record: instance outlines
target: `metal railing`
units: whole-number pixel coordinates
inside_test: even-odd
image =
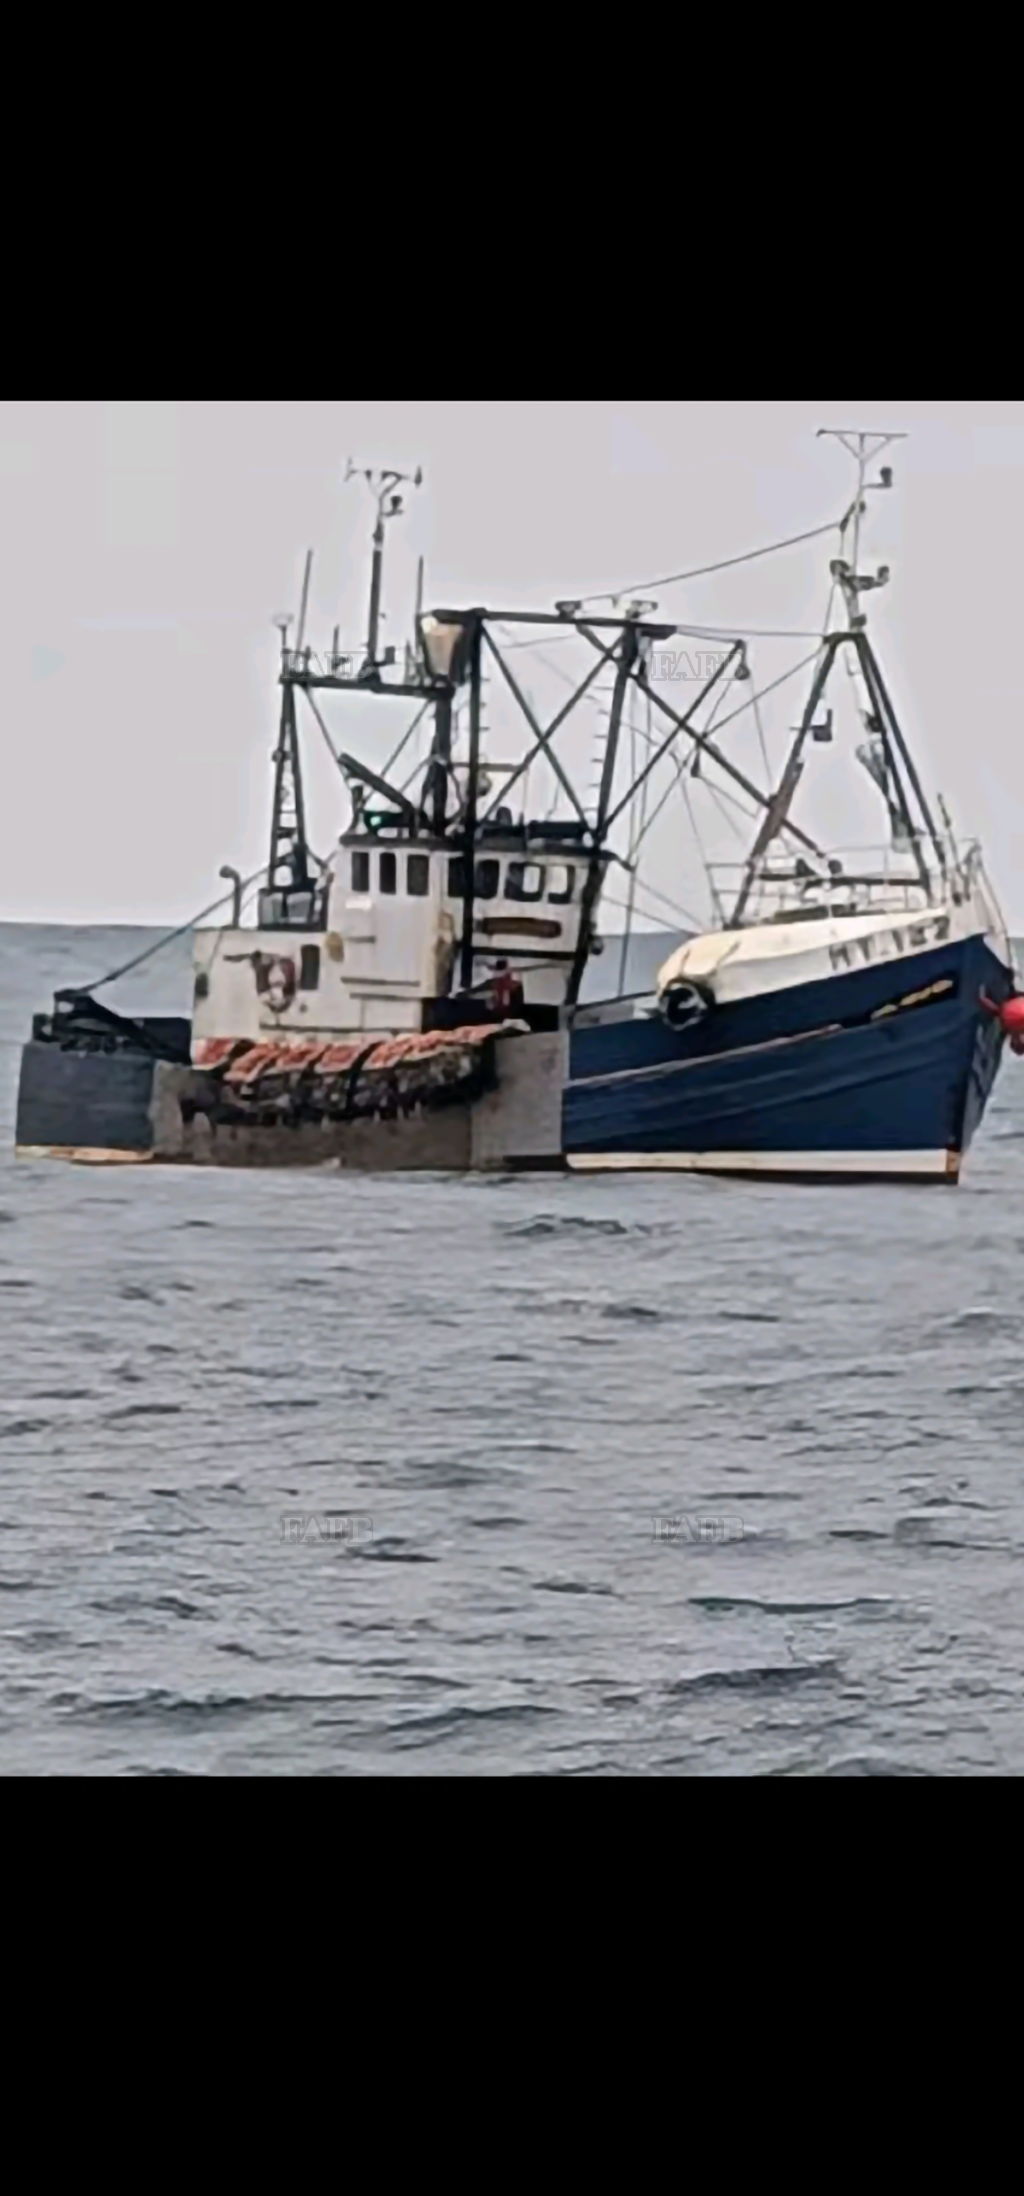
[[[970,893],[980,871],[980,849],[975,841],[959,846],[951,836],[941,841],[944,868],[936,867],[934,841],[922,834],[917,841],[929,862],[930,888],[923,883],[916,861],[914,840],[895,848],[891,844],[842,848],[817,861],[813,857],[767,856],[757,866],[743,908],[742,925],[787,920],[809,920],[817,916],[916,912],[949,898],[962,899]],[[748,873],[744,863],[711,863],[708,872],[718,920],[728,926]]]

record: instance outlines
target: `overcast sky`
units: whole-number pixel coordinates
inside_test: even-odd
[[[944,792],[962,832],[980,835],[1013,929],[1024,931],[1024,671],[1016,660],[1018,549],[1024,470],[1024,402],[520,402],[211,402],[23,403],[0,406],[4,656],[4,820],[0,918],[179,922],[215,895],[222,861],[249,872],[265,857],[277,708],[275,613],[296,608],[305,549],[316,548],[310,641],[325,645],[336,620],[352,645],[364,630],[369,503],[358,482],[343,486],[345,460],[424,469],[425,481],[390,548],[387,637],[401,643],[408,629],[416,553],[427,554],[427,601],[528,607],[647,581],[763,545],[838,516],[852,492],[848,459],[815,431],[833,425],[909,430],[909,440],[887,454],[897,477],[892,495],[874,498],[862,561],[892,565],[889,590],[870,599],[872,630],[925,781]],[[821,622],[834,544],[827,540],[705,580],[654,591],[666,618],[798,630]],[[882,836],[869,785],[852,760],[858,725],[849,694],[842,695],[836,746],[815,751],[802,814],[840,845]],[[688,909],[702,896],[701,869],[684,811],[673,797],[649,840],[649,882]],[[345,819],[343,791],[312,723],[308,739],[312,844],[326,853]],[[382,761],[405,717],[365,703],[330,709],[338,743]],[[773,771],[806,689],[797,679],[765,704],[764,727]],[[538,666],[523,653],[511,659],[545,715],[568,689],[553,657]],[[745,818],[714,804],[708,835],[717,858],[738,859],[748,834]],[[775,679],[806,650],[800,642],[770,639],[752,648],[754,678]],[[754,726],[739,722],[724,741],[749,772],[758,768]],[[593,718],[567,752],[585,776]],[[492,753],[506,745],[506,719],[492,696]],[[683,708],[696,689],[683,683],[662,690]]]

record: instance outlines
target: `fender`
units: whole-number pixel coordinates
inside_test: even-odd
[[[706,983],[677,977],[669,983],[659,996],[658,1005],[661,1015],[670,1028],[681,1031],[694,1026],[716,1005],[714,994]]]

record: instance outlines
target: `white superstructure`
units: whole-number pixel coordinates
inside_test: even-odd
[[[345,835],[316,891],[301,895],[261,893],[255,927],[211,927],[195,932],[193,1051],[199,1061],[209,1039],[268,1036],[303,1038],[417,1031],[424,1027],[424,1009],[453,998],[461,982],[460,938],[465,902],[464,858],[448,843],[356,831]],[[559,1008],[579,937],[586,860],[571,843],[506,833],[487,840],[477,854],[473,884],[473,948],[469,994],[483,994],[502,962],[519,981],[527,1008]]]

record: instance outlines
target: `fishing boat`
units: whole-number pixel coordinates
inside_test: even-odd
[[[869,494],[892,486],[891,467],[873,468],[893,438],[839,430],[857,470],[853,501],[838,522],[828,614],[815,646],[804,707],[775,777],[759,781],[723,744],[721,702],[732,696],[731,722],[759,702],[748,634],[664,621],[647,597],[560,601],[548,610],[422,608],[422,572],[405,660],[380,638],[386,525],[401,513],[404,475],[366,473],[376,504],[367,636],[361,649],[315,654],[305,639],[312,557],[307,559],[295,644],[282,620],[279,721],[268,863],[256,879],[231,878],[229,921],[195,923],[192,1020],[129,1019],[82,990],[60,992],[23,1050],[16,1137],[22,1154],[207,1163],[666,1171],[809,1178],[955,1181],[992,1089],[1005,1041],[1024,1051],[1024,1014],[1003,919],[977,844],[958,839],[944,804],[928,798],[868,628],[867,598],[890,577],[861,558]],[[665,934],[656,975],[630,975],[645,933],[601,936],[611,872],[621,869],[633,925],[657,773],[691,810],[700,787],[737,789],[757,823],[742,861],[707,867],[711,922]],[[884,845],[852,853],[823,843],[800,814],[811,763],[826,751],[864,771],[882,810]],[[347,789],[348,819],[330,856],[318,861],[307,838],[299,703],[324,737]],[[326,699],[415,704],[413,720],[380,768],[338,745],[322,711]],[[586,662],[545,724],[512,651],[571,640]],[[658,665],[670,640],[715,640],[687,709],[667,700]],[[496,762],[485,716],[485,680],[523,736],[513,760]],[[829,696],[841,670],[862,722],[853,756],[842,758]],[[566,727],[597,707],[588,787],[563,759]]]

